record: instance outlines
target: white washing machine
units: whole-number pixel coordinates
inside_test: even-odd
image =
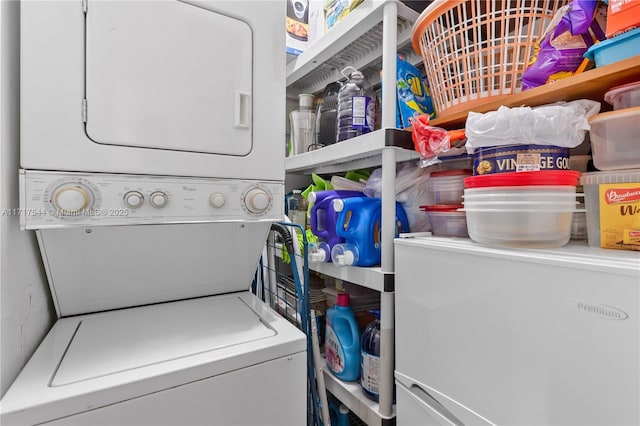
[[[36,232],[58,320],[0,402],[1,425],[63,424],[88,425],[300,425],[306,423],[306,340],[304,334],[248,292],[270,225],[283,217],[285,92],[284,30],[285,2],[265,1],[82,1],[22,2],[21,14],[21,149],[20,200],[22,229]]]

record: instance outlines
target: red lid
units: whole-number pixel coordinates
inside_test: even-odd
[[[451,176],[468,175],[472,175],[472,170],[468,169],[454,169],[456,170],[451,170],[437,171],[430,173],[430,177],[440,177]]]
[[[350,305],[350,301],[349,294],[347,293],[339,293],[337,294],[336,305],[339,306],[348,306]]]
[[[505,186],[527,186],[548,185],[571,186],[577,186],[581,172],[570,170],[545,170],[539,171],[513,172],[483,175],[468,177],[464,179],[464,188],[500,187]]]
[[[462,204],[458,205],[444,204],[437,204],[433,205],[424,205],[420,206],[420,209],[426,212],[447,212],[456,211],[459,209],[464,208]]]

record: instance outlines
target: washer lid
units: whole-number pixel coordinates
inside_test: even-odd
[[[177,1],[129,2],[90,1],[87,8],[85,29],[86,133],[94,141],[101,144],[241,156],[249,154],[252,149],[252,102],[253,36],[251,28],[246,22],[214,11]]]
[[[51,386],[56,387],[118,373],[222,348],[227,348],[270,337],[277,334],[261,321],[259,316],[240,299],[231,297],[222,299],[213,305],[210,299],[198,299],[181,305],[165,304],[143,308],[118,311],[88,317],[80,321],[66,352],[51,382]]]

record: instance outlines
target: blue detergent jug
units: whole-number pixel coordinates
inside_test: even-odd
[[[345,381],[355,381],[359,379],[361,366],[360,334],[354,313],[349,304],[349,295],[345,293],[339,293],[337,296],[336,305],[326,310],[325,349],[325,353],[328,369],[338,378]]]
[[[336,233],[345,239],[345,243],[337,244],[332,248],[331,259],[338,266],[369,266],[378,265],[381,260],[381,246],[380,242],[381,234],[381,216],[382,204],[380,198],[361,197],[334,200],[334,210],[338,212]],[[396,202],[396,227],[395,232],[396,238],[400,232],[409,232],[409,225],[407,216],[402,206]]]
[[[330,402],[329,405],[331,425],[334,426],[350,426],[349,409],[345,405],[336,403],[334,402]]]
[[[337,190],[327,190],[309,193],[308,199],[312,206],[310,214],[310,227],[312,232],[322,240],[310,246],[309,260],[313,262],[331,262],[331,250],[336,244],[344,242],[344,239],[336,234],[336,226],[338,213],[333,209],[333,200],[354,197],[361,197],[365,195],[359,191]]]

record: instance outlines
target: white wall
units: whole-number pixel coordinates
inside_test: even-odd
[[[11,209],[18,209],[19,127],[19,3],[15,0],[0,0],[0,206],[0,301],[1,323],[0,346],[0,396],[4,394],[53,323],[55,315],[35,236],[32,231],[19,231],[19,215]]]

